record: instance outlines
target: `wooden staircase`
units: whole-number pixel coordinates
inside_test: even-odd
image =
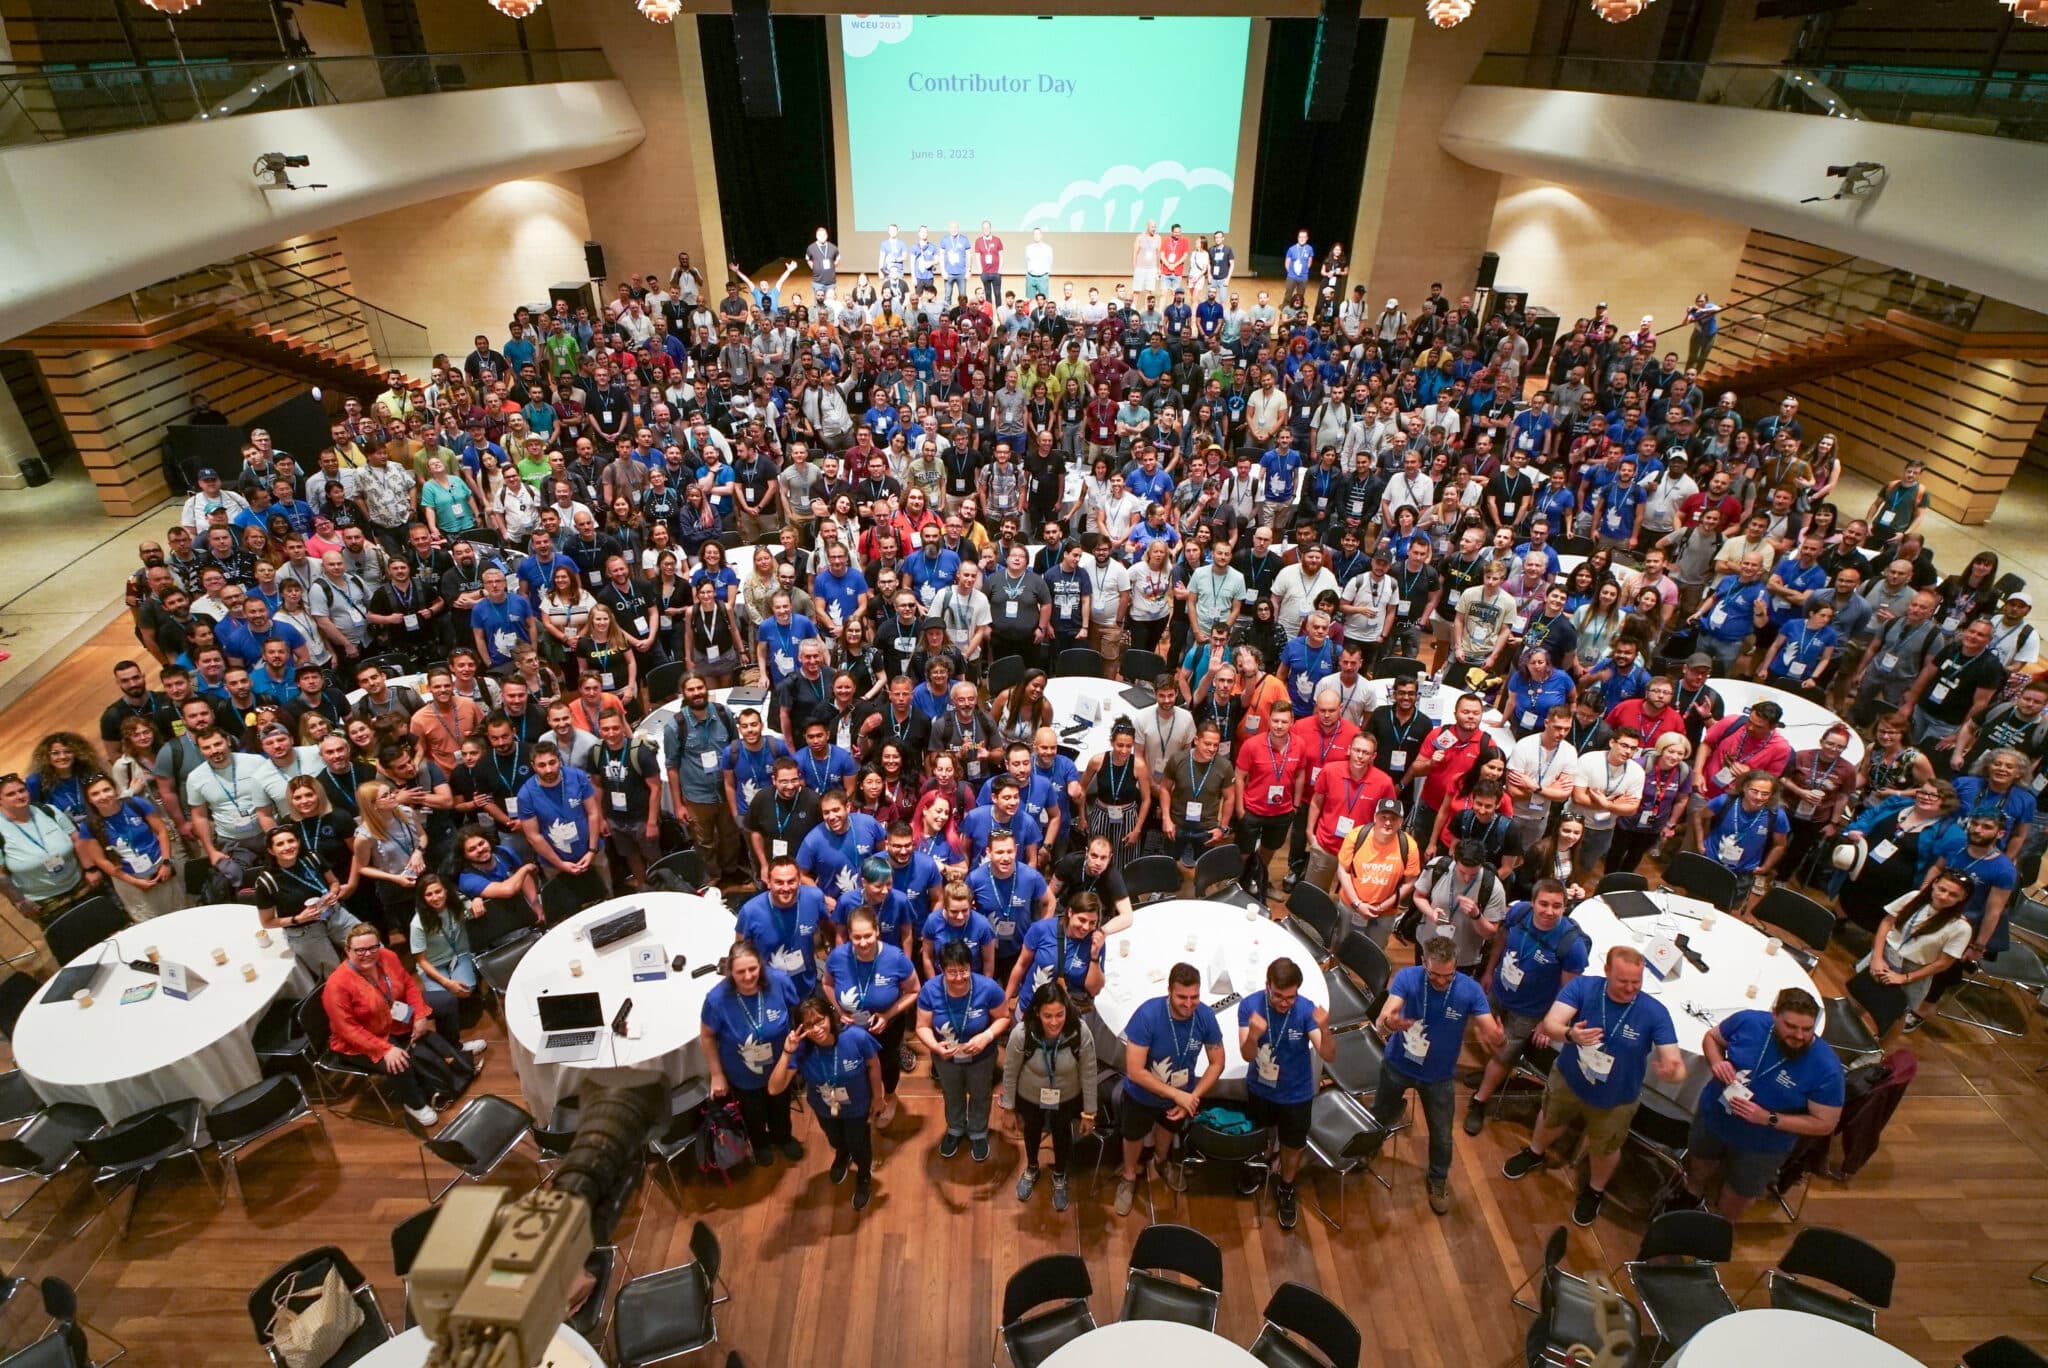
[[[1819,378],[1932,349],[1952,350],[1960,333],[1903,310],[1892,309],[1883,316],[1862,319],[1846,327],[1795,340],[1782,348],[1761,349],[1750,355],[1709,362],[1702,376],[1703,383],[1716,389],[1729,388],[1744,393],[1768,393],[1782,391]]]
[[[387,369],[363,348],[343,350],[257,318],[226,313],[186,339],[187,346],[339,392],[362,394],[369,385],[381,390]],[[408,378],[405,385],[416,393],[422,390],[420,382]]]

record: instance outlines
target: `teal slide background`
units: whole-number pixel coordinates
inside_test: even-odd
[[[1250,19],[844,15],[840,19],[855,231],[883,232],[893,220],[907,239],[922,222],[938,237],[952,218],[971,236],[985,217],[1000,231],[1137,233],[1149,218],[1199,233],[1228,228],[1249,44]]]

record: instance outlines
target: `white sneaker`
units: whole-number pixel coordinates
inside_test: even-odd
[[[406,1107],[405,1111],[408,1116],[423,1127],[433,1127],[438,1121],[438,1113],[430,1107],[422,1106],[420,1107]]]
[[[461,1048],[464,1054],[474,1060],[482,1057],[488,1048],[489,1042],[484,1039],[474,1039],[463,1043]]]

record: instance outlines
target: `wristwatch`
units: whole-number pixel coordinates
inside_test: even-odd
[[[1768,1126],[1772,1128],[1778,1128],[1780,1119],[1779,1114],[1775,1112],[1768,1113]]]

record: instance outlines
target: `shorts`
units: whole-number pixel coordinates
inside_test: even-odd
[[[627,820],[613,822],[607,840],[609,847],[629,856],[636,855],[650,864],[663,855],[659,834],[652,841],[646,837],[644,821]]]
[[[1505,1032],[1505,1042],[1494,1058],[1507,1064],[1519,1057],[1526,1048],[1533,1033],[1542,1024],[1543,1016],[1522,1014],[1503,1008],[1493,994],[1488,995],[1493,1004],[1495,1017]]]
[[[1640,1103],[1639,1097],[1626,1103],[1604,1108],[1592,1106],[1575,1092],[1559,1068],[1553,1067],[1546,1081],[1542,1102],[1542,1119],[1546,1125],[1567,1131],[1577,1124],[1583,1124],[1588,1151],[1595,1156],[1617,1153],[1625,1143],[1633,1117]]]
[[[1136,1142],[1146,1140],[1156,1127],[1163,1127],[1175,1134],[1181,1133],[1187,1125],[1187,1119],[1176,1121],[1168,1119],[1169,1107],[1162,1101],[1160,1106],[1151,1106],[1137,1099],[1142,1090],[1126,1080],[1117,1114],[1118,1134],[1124,1140]],[[1156,1094],[1144,1093],[1145,1097],[1156,1097]]]
[[[1174,853],[1178,862],[1185,868],[1192,868],[1211,846],[1209,837],[1215,828],[1194,826],[1182,821],[1175,826]]]
[[[1298,1150],[1304,1148],[1309,1134],[1312,1109],[1312,1101],[1278,1102],[1248,1093],[1244,1109],[1257,1126],[1276,1130],[1282,1148]]]
[[[1439,644],[1447,648],[1454,646],[1454,619],[1436,615],[1432,615],[1430,626],[1432,638]]]
[[[1748,871],[1731,871],[1733,876],[1733,889],[1732,908],[1739,909],[1745,904],[1756,890],[1761,875],[1755,870]],[[1769,882],[1765,880],[1766,887]]]
[[[1706,1127],[1703,1110],[1694,1115],[1687,1144],[1689,1157],[1722,1166],[1724,1184],[1745,1198],[1753,1200],[1764,1195],[1775,1180],[1786,1156],[1784,1151],[1739,1150]]]

